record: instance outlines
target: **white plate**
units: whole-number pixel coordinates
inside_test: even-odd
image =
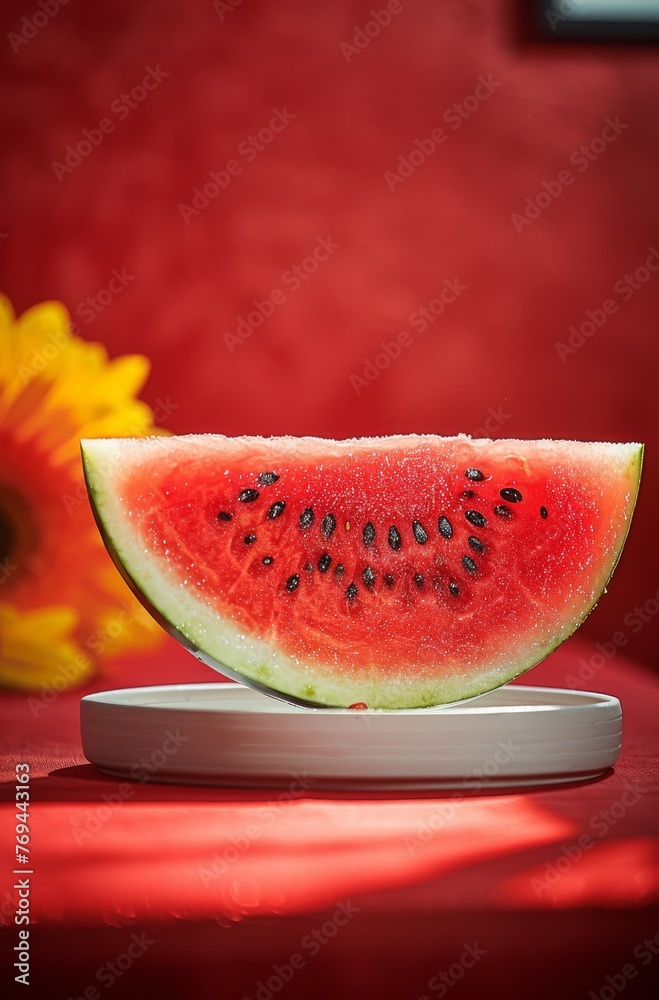
[[[134,780],[241,787],[282,788],[303,777],[311,789],[424,789],[465,788],[473,791],[512,786],[556,784],[598,776],[617,761],[621,745],[621,704],[614,696],[561,689],[508,686],[448,708],[391,712],[297,708],[232,682],[121,689],[88,695],[80,703],[84,755],[104,773]]]

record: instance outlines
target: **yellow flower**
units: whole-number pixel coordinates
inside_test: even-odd
[[[71,332],[70,316],[59,302],[44,302],[16,318],[9,301],[0,295],[0,683],[13,688],[36,691],[46,683],[58,689],[86,681],[105,657],[126,649],[150,647],[158,635],[157,627],[132,595],[113,566],[101,542],[86,495],[79,452],[80,437],[133,436],[156,433],[150,406],[135,398],[145,382],[149,367],[146,357],[134,354],[110,361],[103,345],[86,342]]]

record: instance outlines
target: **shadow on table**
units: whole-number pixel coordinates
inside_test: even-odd
[[[110,788],[125,784],[138,788],[141,800],[166,802],[219,801],[280,801],[287,788],[269,788],[234,786],[209,786],[198,784],[177,784],[160,782],[153,779],[146,781],[133,781],[104,774],[90,763],[54,769],[47,777],[32,779],[31,786],[34,801],[41,801],[40,788],[47,791],[47,800],[57,800],[65,796],[73,801],[100,801]],[[359,788],[325,789],[310,786],[292,793],[294,799],[306,798],[326,800],[389,801],[416,799],[428,800],[461,798],[465,799],[523,795],[538,795],[555,793],[561,789],[572,790],[604,782],[614,774],[613,768],[608,768],[602,775],[562,785],[532,785],[521,787],[473,787],[468,783],[452,789],[408,790],[372,789],[363,790]]]
[[[459,789],[436,792],[325,792],[311,788],[289,791],[182,786],[122,781],[102,774],[90,763],[54,770],[48,778],[34,779],[32,825],[43,877],[38,916],[54,923],[84,924],[109,907],[107,919],[113,922],[127,914],[165,921],[173,919],[239,921],[249,917],[298,915],[324,911],[352,898],[364,909],[395,913],[409,909],[433,912],[491,907],[517,911],[590,906],[647,906],[659,896],[659,852],[652,840],[652,801],[645,794],[619,812],[630,782],[612,770],[598,780],[569,785],[480,792]]]

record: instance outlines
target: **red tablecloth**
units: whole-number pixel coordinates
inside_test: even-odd
[[[657,839],[659,681],[620,655],[608,662],[583,640],[572,639],[523,681],[562,687],[581,676],[583,688],[614,693],[623,703],[623,752],[615,770],[594,782],[515,793],[337,794],[294,787],[290,795],[140,783],[129,787],[100,774],[81,754],[78,695],[62,694],[49,705],[35,706],[19,695],[4,697],[0,721],[7,759],[2,789],[2,840],[10,887],[14,845],[14,770],[17,760],[31,764],[31,986],[16,996],[96,1000],[109,990],[122,999],[146,996],[268,1000],[272,998],[376,997],[414,1000],[421,997],[584,997],[650,997],[659,981],[659,843]],[[148,663],[125,662],[110,686],[206,680],[215,676],[170,645],[164,658]],[[8,889],[1,900],[5,957],[18,941],[13,916],[17,891]],[[13,972],[3,972],[12,987]]]

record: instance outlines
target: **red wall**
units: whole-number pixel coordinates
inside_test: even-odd
[[[104,341],[113,353],[144,350],[154,361],[146,396],[172,431],[349,435],[418,432],[483,432],[489,413],[499,414],[496,434],[647,441],[647,461],[638,517],[610,593],[585,628],[602,640],[623,629],[637,657],[656,662],[657,617],[635,633],[624,617],[657,593],[657,411],[655,397],[659,272],[628,293],[623,283],[659,244],[657,179],[659,71],[656,48],[524,46],[517,39],[515,7],[500,0],[401,0],[400,10],[366,47],[349,52],[356,26],[365,26],[374,3],[245,0],[219,17],[210,0],[68,3],[37,32],[22,20],[40,10],[35,0],[2,5],[3,210],[0,220],[3,286],[21,309],[46,297],[62,298],[76,315],[84,336]],[[399,358],[358,394],[349,379],[404,329],[414,336]],[[277,287],[285,297],[250,337],[230,351],[223,336]],[[420,167],[390,190],[384,174],[437,127],[446,135]],[[582,346],[562,361],[555,347],[609,298],[617,308]],[[203,211],[184,219],[179,206],[232,159],[234,174]],[[424,333],[411,324],[410,315],[440,294],[446,279],[466,287]],[[283,274],[329,236],[338,246],[299,287]],[[249,146],[249,137],[268,125],[275,108],[295,116],[261,151]],[[55,167],[85,129],[102,142],[68,171]],[[449,111],[491,75],[495,87],[464,121]],[[132,277],[100,312],[84,303],[107,286],[114,269]],[[530,225],[513,223],[546,182],[555,196]],[[601,135],[607,119],[624,124],[619,134],[584,160],[578,149]],[[142,84],[148,66],[167,75],[150,91],[136,91],[132,110],[121,96]],[[555,179],[567,169],[573,181],[562,187]],[[34,33],[26,44],[6,36]]]

